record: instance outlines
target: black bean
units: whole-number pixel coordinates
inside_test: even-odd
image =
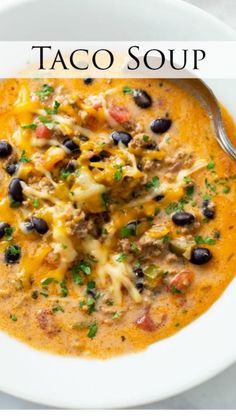
[[[198,247],[197,247],[192,250],[191,255],[190,262],[197,265],[200,265],[208,263],[212,258],[212,254],[208,248]]]
[[[116,145],[120,142],[121,142],[126,146],[128,146],[129,142],[132,140],[132,136],[127,132],[121,131],[114,131],[111,136],[113,140]]]
[[[144,287],[144,273],[141,267],[135,267],[134,266],[133,271],[136,277],[135,286],[141,294],[142,291],[143,293]]]
[[[152,100],[150,96],[146,91],[139,89],[134,89],[133,92],[133,97],[136,104],[138,106],[143,109],[146,108],[150,107],[152,104]]]
[[[7,141],[3,140],[1,140],[0,143],[0,158],[8,157],[11,154],[13,150],[12,146]]]
[[[155,196],[154,200],[157,202],[158,202],[164,198],[165,197],[164,194],[160,194],[156,196]]]
[[[14,178],[10,183],[8,189],[8,193],[10,200],[21,203],[22,202],[24,198],[23,194],[23,190],[20,181],[21,183],[21,179],[19,178]]]
[[[79,151],[79,147],[74,141],[69,138],[66,138],[63,142],[63,144],[68,150],[72,152]]]
[[[31,221],[35,229],[39,234],[43,234],[47,233],[47,232],[49,228],[47,222],[41,218],[33,217],[32,216]]]
[[[171,119],[165,118],[159,118],[152,121],[152,122],[150,126],[151,129],[154,133],[159,134],[165,133],[170,127],[172,123]]]
[[[0,238],[3,238],[5,234],[7,229],[11,227],[10,226],[9,224],[4,222],[0,222]]]
[[[6,167],[6,169],[5,169],[8,174],[12,176],[16,172],[18,168],[18,164],[16,163],[9,163]]]
[[[65,170],[66,172],[73,173],[76,169],[77,165],[76,167],[76,162],[72,161],[71,161],[66,165]]]
[[[92,156],[89,160],[91,162],[98,162],[104,159],[109,157],[111,155],[106,151],[104,150],[102,151],[97,155]]]
[[[143,171],[143,167],[141,162],[138,162],[137,165],[138,170],[142,172]]]
[[[94,79],[92,78],[85,78],[84,80],[84,84],[89,85],[91,85],[92,84]]]
[[[137,277],[142,278],[144,277],[144,273],[142,268],[140,267],[135,267],[134,266],[133,271]]]
[[[153,142],[152,142],[145,144],[145,147],[144,148],[148,150],[158,150],[158,144]]]
[[[205,217],[209,219],[214,219],[215,217],[215,209],[213,205],[211,204],[209,200],[204,200],[202,206],[202,212]]]
[[[10,245],[5,251],[5,262],[8,264],[12,264],[16,263],[20,260],[21,254],[21,250],[20,246],[16,245]]]
[[[88,137],[82,134],[80,134],[79,137],[80,140],[84,142],[86,142],[90,139]]]
[[[183,226],[187,224],[192,224],[195,220],[195,218],[193,214],[186,212],[177,212],[172,216],[172,220],[176,225],[181,226]]]

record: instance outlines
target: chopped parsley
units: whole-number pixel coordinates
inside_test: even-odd
[[[42,88],[38,91],[37,90],[36,94],[40,99],[44,99],[50,94],[54,92],[54,88],[51,86],[47,84],[43,84]]]
[[[113,313],[112,318],[114,320],[120,318],[120,316],[121,314],[117,311]]]
[[[194,238],[196,244],[203,244],[214,245],[216,242],[217,241],[207,236],[205,237],[198,235]]]
[[[98,327],[96,322],[93,322],[89,327],[88,334],[86,335],[90,338],[94,338],[95,337],[97,333]]]
[[[25,150],[23,150],[21,156],[19,160],[21,163],[26,163],[30,162],[30,158],[28,158]]]
[[[15,322],[17,321],[17,316],[13,314],[11,314],[10,317],[11,320]]]

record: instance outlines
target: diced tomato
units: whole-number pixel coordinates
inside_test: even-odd
[[[151,331],[155,331],[157,329],[157,325],[156,324],[151,317],[148,311],[145,314],[136,320],[136,325],[143,330],[153,332]]]
[[[130,119],[130,114],[127,108],[125,107],[118,106],[112,105],[109,109],[109,113],[110,115],[117,123],[122,124],[129,121]]]
[[[179,291],[186,291],[186,290],[191,284],[194,278],[194,273],[191,271],[181,271],[171,280],[170,284],[171,288],[174,287]]]
[[[39,138],[46,139],[50,139],[52,135],[52,130],[50,129],[46,126],[42,124],[38,125],[35,132],[38,139]]]

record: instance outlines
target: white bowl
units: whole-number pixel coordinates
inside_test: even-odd
[[[68,357],[60,357],[37,351],[1,333],[0,338],[1,355],[0,360],[0,389],[9,393],[29,400],[59,407],[82,408],[112,408],[134,406],[167,398],[196,385],[218,373],[236,360],[236,341],[234,335],[236,312],[236,281],[233,281],[219,300],[200,318],[174,336],[152,345],[146,351],[104,361],[90,360]],[[74,0],[44,0],[18,3],[12,0],[0,8],[0,40],[9,40],[125,40],[236,40],[235,32],[219,21],[201,10],[179,0],[126,0],[124,6],[120,0],[89,0],[85,2]],[[236,81],[215,81],[208,81],[221,101],[235,114],[235,103]]]

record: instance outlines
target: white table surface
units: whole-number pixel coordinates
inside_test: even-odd
[[[236,364],[213,379],[190,390],[179,395],[163,401],[141,407],[141,409],[236,409]],[[186,0],[188,2],[200,7],[213,14],[236,29],[236,0]],[[48,407],[42,405],[31,403],[8,395],[0,392],[0,409],[44,409]],[[0,4],[8,2],[5,0],[0,0]]]

